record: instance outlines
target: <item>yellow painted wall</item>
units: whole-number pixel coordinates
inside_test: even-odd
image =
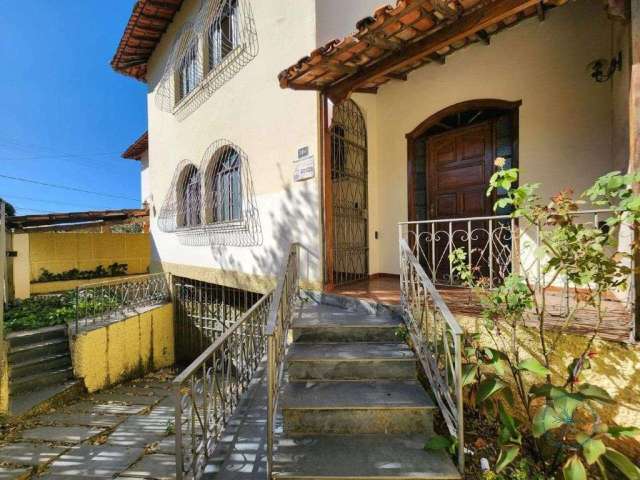
[[[0,415],[6,414],[9,409],[9,392],[8,359],[7,361],[8,344],[0,337]]]
[[[93,392],[118,383],[130,378],[139,376],[149,371],[173,365],[175,357],[173,323],[173,305],[167,304],[103,327],[80,333],[72,338],[72,355],[75,377],[82,379],[87,390]]]
[[[13,258],[13,276],[14,292],[15,298],[22,299],[29,298],[30,294],[30,285],[31,275],[29,234],[22,234],[12,233],[13,250],[17,251],[17,256]]]
[[[31,282],[39,277],[43,268],[53,273],[60,273],[75,268],[82,270],[91,270],[101,265],[105,267],[115,262],[126,263],[130,274],[143,273],[147,271],[151,254],[150,238],[148,234],[120,234],[107,232],[101,233],[70,233],[45,232],[29,234],[30,278]]]
[[[584,371],[581,380],[604,388],[614,399],[617,403],[600,408],[599,412],[604,422],[610,424],[640,427],[640,355],[640,346],[596,339],[591,350],[597,354],[591,361],[591,369]],[[555,383],[566,379],[566,369],[573,359],[580,355],[587,346],[588,336],[569,334],[564,334],[550,349],[552,353],[552,378]],[[542,361],[539,334],[534,328],[521,329],[522,334],[517,338],[525,356],[530,355]],[[640,459],[640,439],[626,439],[618,443],[618,447],[626,453]],[[477,318],[457,314],[457,319],[467,331],[476,332]],[[495,345],[488,335],[483,334],[482,343],[495,349]],[[547,339],[554,339],[555,335],[551,332],[547,334]]]

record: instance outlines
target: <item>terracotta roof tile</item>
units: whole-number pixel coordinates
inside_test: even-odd
[[[123,152],[121,156],[126,159],[140,160],[142,155],[143,154],[148,151],[148,132],[146,132],[138,138],[133,144],[129,146],[125,152]]]

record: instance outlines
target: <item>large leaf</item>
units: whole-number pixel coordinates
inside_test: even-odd
[[[586,470],[582,462],[577,455],[572,455],[563,466],[563,474],[564,480],[586,480],[587,478]]]
[[[550,395],[554,409],[562,416],[567,423],[570,421],[577,407],[581,405],[586,398],[582,395],[583,394],[570,392],[562,388],[552,387],[550,391]]]
[[[529,388],[529,393],[533,398],[537,398],[541,397],[550,398],[550,393],[553,386],[547,383],[543,383],[545,384],[534,385]]]
[[[539,361],[534,358],[529,358],[519,363],[517,367],[520,370],[524,370],[532,373],[541,377],[544,377],[552,372],[548,369],[539,362]]]
[[[607,448],[604,457],[622,473],[623,473],[628,480],[640,480],[640,470],[631,460],[621,453],[611,448]]]
[[[440,435],[435,435],[429,438],[425,444],[424,449],[429,451],[444,450],[449,449],[452,443],[450,439],[444,436]]]
[[[478,402],[482,402],[488,399],[495,394],[507,386],[504,382],[496,377],[490,377],[480,382],[478,392],[478,396],[477,398]]]
[[[505,433],[503,436],[503,443],[516,443],[521,444],[521,434],[517,427],[517,422],[515,418],[507,412],[501,401],[498,405],[498,411],[501,424]]]
[[[564,424],[562,417],[556,412],[554,408],[548,405],[546,405],[538,410],[533,420],[533,433],[534,437],[538,438],[548,431],[553,429],[558,428]]]
[[[615,438],[626,437],[633,437],[640,434],[640,428],[635,427],[631,426],[630,427],[618,426],[612,426],[614,427],[609,427],[607,433],[611,436]]]
[[[588,384],[583,384],[578,387],[579,392],[587,398],[600,401],[609,403],[613,403],[613,400],[607,391],[600,387],[594,385]]]
[[[505,445],[501,450],[497,461],[496,468],[496,472],[499,473],[505,468],[518,456],[521,447],[514,445]]]
[[[464,364],[462,367],[462,387],[476,382],[476,378],[478,370],[478,366],[473,364]]]
[[[582,447],[583,454],[589,465],[593,464],[605,453],[606,449],[605,445],[602,440],[591,437],[583,433],[578,433],[575,438]]]

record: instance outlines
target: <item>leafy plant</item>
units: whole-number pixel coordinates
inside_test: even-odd
[[[93,270],[80,270],[76,268],[72,269],[56,274],[52,273],[46,269],[41,269],[41,273],[37,280],[34,283],[83,279],[90,279],[107,277],[122,276],[127,275],[128,265],[115,262],[107,267],[100,265]]]
[[[632,272],[627,261],[639,246],[633,245],[630,253],[616,250],[618,232],[623,224],[634,224],[640,221],[640,197],[633,195],[631,185],[640,180],[640,174],[623,175],[616,171],[600,178],[582,197],[613,212],[604,225],[592,225],[576,221],[575,214],[582,200],[574,200],[571,192],[561,192],[544,206],[536,194],[537,185],[517,185],[518,169],[504,170],[498,158],[498,170],[491,179],[487,196],[499,189],[502,197],[497,200],[495,208],[511,208],[513,216],[538,227],[538,248],[535,255],[543,261],[540,275],[533,278],[519,269],[509,274],[497,288],[489,289],[479,273],[469,269],[466,251],[454,250],[449,257],[459,278],[475,291],[482,305],[482,331],[465,337],[463,383],[469,402],[498,421],[500,426],[498,442],[500,451],[495,474],[503,472],[528,448],[547,476],[561,475],[566,480],[586,480],[589,469],[596,468],[605,480],[609,472],[615,472],[616,478],[640,479],[640,469],[621,453],[607,446],[604,440],[639,434],[640,429],[607,425],[600,419],[596,407],[614,403],[609,394],[600,387],[583,381],[583,373],[590,368],[594,342],[603,319],[602,303],[605,294],[613,289],[625,286]],[[596,326],[583,351],[567,365],[559,380],[552,378],[552,356],[566,328],[570,325],[579,309],[586,306],[593,308],[596,316]],[[549,313],[547,293],[558,279],[565,279],[574,286],[576,301],[566,316],[563,328],[551,333],[544,326]],[[533,355],[520,344],[527,317],[537,326],[540,355]],[[489,339],[489,346],[483,344],[481,332]]]

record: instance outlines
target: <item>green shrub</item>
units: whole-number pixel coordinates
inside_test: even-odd
[[[46,269],[41,269],[41,275],[32,283],[37,283],[72,280],[102,278],[107,277],[122,276],[127,275],[128,265],[115,262],[107,267],[100,265],[93,270],[79,270],[75,268],[56,274],[52,273]]]

